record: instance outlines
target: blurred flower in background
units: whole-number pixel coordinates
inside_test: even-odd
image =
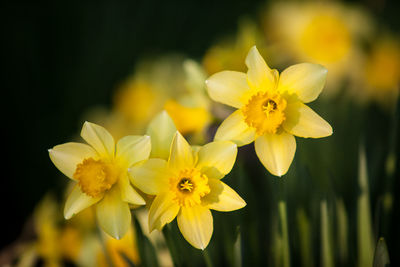
[[[387,110],[392,110],[399,96],[400,76],[400,42],[397,36],[387,33],[381,33],[375,37],[370,47],[365,53],[362,66],[360,69],[354,69],[355,76],[350,86],[355,100],[362,103],[371,102],[377,103],[383,108]]]
[[[329,77],[327,81],[327,86],[322,95],[333,95],[340,91],[343,84],[353,73],[353,68],[359,68],[360,64],[360,56],[364,40],[370,39],[374,29],[373,21],[366,10],[360,7],[334,1],[320,1],[312,2],[290,1],[288,2],[276,2],[267,6],[266,11],[262,19],[263,28],[268,42],[273,43],[279,49],[275,55],[282,60],[288,60],[296,62],[308,62],[322,64],[329,70]]]
[[[132,133],[142,134],[150,121],[157,113],[164,109],[169,113],[180,132],[192,138],[194,142],[200,143],[207,139],[207,128],[213,120],[213,116],[211,113],[211,103],[206,93],[204,81],[206,76],[205,72],[199,63],[193,60],[185,58],[179,55],[169,55],[149,60],[142,60],[136,67],[134,73],[123,82],[115,91],[113,99],[113,104],[110,110],[103,108],[94,108],[88,111],[86,115],[92,117],[92,120],[107,127],[114,136],[119,138]]]

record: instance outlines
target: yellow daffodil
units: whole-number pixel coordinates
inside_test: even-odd
[[[266,36],[270,42],[275,44],[280,47],[281,52],[277,54],[284,54],[295,61],[323,64],[330,71],[330,78],[327,85],[327,90],[324,90],[323,95],[333,95],[338,91],[342,82],[350,77],[355,67],[360,66],[361,42],[372,34],[373,30],[373,24],[367,12],[361,8],[354,6],[349,6],[333,1],[303,2],[286,1],[284,2],[276,2],[269,6],[263,23]]]
[[[332,129],[330,125],[305,104],[316,99],[324,87],[327,71],[322,65],[305,63],[294,65],[286,69],[279,75],[278,70],[271,70],[254,46],[249,52],[245,62],[248,68],[248,72],[223,71],[215,74],[206,81],[210,97],[216,101],[239,109],[233,113],[221,124],[216,133],[215,140],[233,140],[239,147],[255,141],[255,150],[262,164],[274,175],[281,176],[287,172],[295,154],[296,144],[294,136],[317,138],[328,136],[332,134]]]
[[[207,144],[201,147],[192,148],[176,129],[171,119],[166,112],[163,112],[152,121],[148,129],[152,140],[152,158],[130,168],[130,174],[132,178],[131,182],[145,193],[156,196],[150,207],[149,216],[149,228],[151,232],[155,229],[161,230],[165,224],[171,222],[176,216],[179,228],[185,239],[193,246],[200,249],[207,247],[213,232],[213,219],[210,209],[221,211],[230,211],[242,208],[246,205],[243,199],[232,189],[220,180],[231,170],[236,159],[237,149],[236,145],[229,141],[218,141]]]
[[[50,157],[55,166],[64,174],[71,179],[77,182],[71,193],[66,201],[64,212],[64,216],[67,220],[79,212],[95,204],[96,204],[96,214],[100,227],[107,233],[115,238],[119,239],[128,231],[131,219],[129,204],[140,205],[146,204],[144,200],[133,188],[130,184],[127,173],[128,168],[140,161],[147,159],[150,153],[151,145],[149,136],[127,136],[119,140],[116,145],[112,136],[107,130],[100,126],[89,122],[85,122],[81,132],[81,137],[90,145],[71,142],[56,146],[49,150]]]

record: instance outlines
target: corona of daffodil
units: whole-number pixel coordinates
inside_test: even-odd
[[[211,238],[213,230],[213,219],[210,209],[221,211],[230,211],[240,209],[246,205],[243,199],[232,189],[220,180],[232,169],[236,158],[237,150],[237,145],[229,141],[218,141],[207,144],[201,147],[191,147],[178,131],[177,132],[172,120],[165,112],[161,112],[152,122],[149,127],[153,148],[151,158],[130,168],[130,172],[133,184],[149,195],[156,195],[149,212],[149,228],[151,232],[155,229],[161,230],[165,224],[171,222],[176,216],[179,228],[185,239],[193,246],[200,249],[206,248]]]
[[[230,140],[241,146],[248,144],[255,141],[255,150],[262,164],[274,175],[281,176],[287,172],[295,154],[296,146],[295,136],[317,138],[329,136],[333,133],[330,125],[305,104],[316,99],[324,87],[327,71],[322,65],[305,63],[294,65],[286,69],[279,75],[277,70],[270,69],[254,45],[249,52],[245,61],[248,68],[248,72],[223,71],[215,74],[206,81],[210,97],[214,100],[238,109],[222,122],[216,133],[215,140]]]
[[[121,139],[115,144],[114,140],[110,133],[104,128],[93,123],[85,122],[81,132],[81,136],[88,144],[77,143],[73,142],[58,145],[49,150],[50,157],[55,166],[64,174],[71,179],[77,182],[66,201],[64,212],[64,216],[67,220],[79,212],[95,204],[96,204],[96,214],[100,227],[107,233],[115,238],[119,239],[128,231],[131,220],[129,204],[140,205],[144,205],[145,201],[134,189],[129,182],[127,171],[129,167],[140,161],[144,160],[148,158],[151,150],[151,144],[149,136],[127,136]]]

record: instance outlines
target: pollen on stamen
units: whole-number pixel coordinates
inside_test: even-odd
[[[194,188],[194,184],[191,182],[189,178],[185,178],[181,179],[181,180],[178,185],[179,190],[185,193],[186,192],[192,192],[192,191]]]

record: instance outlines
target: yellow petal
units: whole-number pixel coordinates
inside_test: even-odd
[[[255,46],[253,46],[250,50],[246,58],[245,62],[248,68],[247,77],[248,82],[251,88],[255,88],[261,90],[274,89],[276,85],[277,79],[276,71],[270,69],[264,60]]]
[[[148,158],[150,154],[151,148],[151,142],[149,136],[125,136],[118,141],[116,148],[116,158],[124,164],[127,168],[136,163],[144,160]]]
[[[149,211],[149,228],[150,232],[156,229],[161,230],[164,225],[171,222],[175,218],[179,211],[180,207],[173,199],[173,195],[166,193],[162,193],[157,195],[152,204]]]
[[[332,134],[332,128],[329,123],[328,123],[310,108],[306,105],[300,102],[295,102],[288,105],[285,111],[287,117],[283,125],[284,129],[288,132],[296,136],[304,137],[319,138],[328,136]]]
[[[247,82],[246,74],[241,72],[231,71],[223,71],[215,74],[208,78],[206,82],[208,92],[210,96],[214,101],[222,103],[233,107],[240,108],[243,106],[243,97],[246,92],[250,89]]]
[[[78,185],[75,185],[75,186],[70,194],[67,199],[66,202],[64,209],[64,215],[65,219],[69,219],[76,214],[98,202],[101,198],[101,197],[94,198],[83,193]]]
[[[64,174],[69,178],[74,179],[73,176],[74,173],[78,164],[82,162],[86,158],[96,158],[98,157],[96,152],[93,148],[85,144],[69,142],[64,144],[58,145],[49,150],[49,154],[50,158],[55,166]]]
[[[301,101],[305,103],[311,102],[317,98],[321,92],[325,84],[326,80],[327,73],[327,69],[322,66],[318,64],[306,63],[302,63],[291,66],[286,69],[281,73],[278,86],[278,89],[281,93],[286,91],[292,94],[296,94]]]
[[[167,160],[169,156],[171,144],[176,131],[177,130],[175,126],[173,121],[166,111],[163,111],[157,115],[150,123],[147,130],[147,134],[151,137],[151,146],[152,148],[150,158],[161,158]]]
[[[285,174],[288,170],[294,157],[295,152],[296,148],[296,144],[294,136],[290,134],[283,131],[282,133],[278,134],[265,134],[259,137],[255,141],[255,147],[256,153],[258,157],[267,170],[272,174],[277,176],[281,176]]]
[[[193,153],[191,147],[181,134],[177,131],[172,142],[171,147],[171,151],[168,163],[170,168],[176,170],[181,170],[185,168],[189,168],[193,167],[194,163]]]
[[[218,128],[214,138],[215,141],[224,140],[235,142],[238,146],[242,146],[250,143],[254,141],[255,137],[255,129],[250,127],[245,123],[243,114],[241,110],[237,110],[225,119]]]
[[[96,206],[96,213],[99,224],[103,231],[115,238],[118,239],[122,238],[129,228],[131,221],[131,215],[128,203],[122,201],[120,191],[118,187],[114,186],[111,190],[107,191],[103,198]]]
[[[202,146],[198,145],[192,145],[191,148],[192,146],[193,157],[195,162],[198,162],[198,153],[200,150]]]
[[[181,232],[184,237],[193,247],[204,250],[207,246],[211,238],[213,231],[213,218],[211,213],[209,209],[200,205],[196,206],[190,207],[182,207],[180,212],[177,218],[178,225]]]
[[[132,166],[129,170],[130,179],[133,185],[134,185],[142,191],[147,194],[156,195],[160,193],[162,189],[168,186],[168,182],[169,174],[167,166],[167,161],[160,159],[150,159]]]
[[[113,158],[114,154],[115,146],[114,140],[110,133],[104,128],[96,124],[88,122],[85,122],[82,128],[81,133],[82,138],[97,151],[98,154],[105,157]]]
[[[202,199],[202,204],[208,206],[208,208],[213,209],[219,211],[231,211],[236,210],[242,208],[246,206],[246,202],[231,188],[227,185],[219,180],[213,179],[209,179],[208,183],[210,187],[210,193]]]
[[[124,201],[134,205],[145,205],[146,203],[144,199],[142,197],[130,184],[128,178],[128,174],[125,173],[120,176],[118,183],[121,193],[121,199]]]
[[[198,162],[197,167],[209,178],[219,179],[223,177],[230,172],[235,162],[237,153],[237,145],[229,141],[216,141],[207,144],[201,147],[198,153]]]

